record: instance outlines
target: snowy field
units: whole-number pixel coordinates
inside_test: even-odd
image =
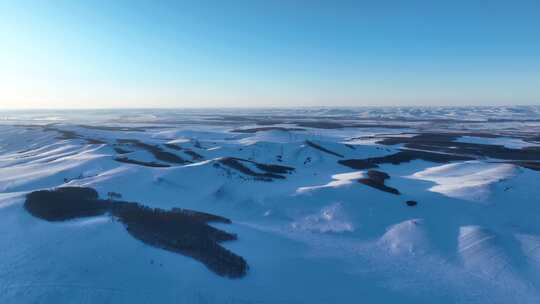
[[[13,111],[0,113],[0,232],[0,303],[406,303],[540,303],[540,107],[481,107],[473,108],[339,108],[236,110]],[[236,235],[237,239],[224,242],[220,245],[246,260],[249,270],[236,279],[221,275],[198,258],[144,242],[114,212],[53,222],[33,215],[25,205],[27,194],[41,190],[52,190],[62,187],[86,187],[95,189],[102,200],[122,200],[168,211],[179,207],[231,219],[231,223],[209,223],[213,227]]]

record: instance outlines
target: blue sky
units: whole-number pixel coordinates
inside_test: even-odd
[[[540,1],[385,1],[256,1],[90,1],[0,1],[0,108],[197,107],[244,106],[289,106],[436,105],[540,104]]]

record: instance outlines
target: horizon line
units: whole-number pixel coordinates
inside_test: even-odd
[[[202,109],[258,109],[262,110],[267,109],[300,109],[333,108],[351,109],[358,108],[413,108],[417,107],[432,108],[470,108],[475,107],[479,108],[498,107],[535,107],[540,106],[540,102],[536,104],[510,104],[476,105],[472,104],[466,105],[427,105],[423,104],[413,105],[365,105],[353,106],[347,105],[325,106],[306,105],[300,106],[185,106],[163,107],[158,106],[126,107],[53,107],[49,108],[45,107],[25,108],[4,108],[0,107],[0,111],[51,111],[58,110],[62,111],[67,110],[180,110],[185,109],[189,110]]]

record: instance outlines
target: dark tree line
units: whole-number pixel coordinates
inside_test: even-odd
[[[209,222],[231,223],[229,219],[216,215],[184,209],[165,210],[157,208],[150,208],[135,202],[120,201],[121,195],[115,192],[108,192],[109,200],[99,199],[97,191],[91,188],[75,187],[66,187],[53,190],[36,191],[27,195],[24,206],[27,211],[34,216],[49,221],[63,221],[78,218],[95,216],[105,214],[111,215],[124,225],[128,233],[135,238],[149,245],[191,257],[201,262],[216,274],[232,278],[237,278],[246,275],[249,267],[244,258],[221,246],[220,242],[236,240],[238,235],[229,233],[208,225]]]

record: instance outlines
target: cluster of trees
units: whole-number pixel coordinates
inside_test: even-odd
[[[122,195],[120,193],[114,192],[110,191],[112,192],[108,192],[107,195],[110,201],[111,200],[117,200],[122,199]]]
[[[377,189],[386,192],[393,194],[399,195],[400,193],[398,189],[385,185],[385,180],[390,178],[390,177],[387,173],[375,170],[369,170],[367,174],[368,177],[359,179],[358,181],[363,184]]]
[[[50,221],[60,221],[84,217],[95,216],[107,213],[114,217],[123,224],[130,235],[147,244],[191,257],[203,263],[212,271],[219,275],[234,278],[242,277],[246,274],[249,267],[245,259],[228,250],[220,245],[221,242],[236,240],[238,235],[229,233],[208,225],[209,222],[232,223],[229,219],[212,214],[177,208],[170,210],[148,207],[135,202],[120,201],[121,194],[114,192],[108,192],[108,200],[99,199],[97,191],[91,188],[77,187],[65,187],[52,190],[35,191],[27,195],[24,208],[35,217]]]
[[[477,133],[468,134],[466,133],[457,134],[445,133],[425,133],[410,137],[400,137],[386,138],[378,143],[389,145],[404,144],[408,149],[428,151],[441,155],[449,154],[455,157],[459,155],[468,155],[467,159],[463,159],[463,156],[459,159],[453,159],[451,160],[468,160],[480,157],[483,158],[491,158],[507,160],[515,160],[540,161],[540,154],[536,148],[527,148],[519,149],[509,148],[502,145],[457,142],[455,140],[461,136],[467,135],[471,136],[492,137],[498,137],[497,135]]]
[[[205,213],[182,209],[175,209],[168,211],[162,209],[146,207],[137,203],[120,202],[115,204],[112,212],[115,217],[125,225],[127,231],[134,237],[147,244],[191,257],[203,263],[212,271],[219,275],[234,278],[243,277],[249,268],[246,260],[223,247],[218,243],[226,241],[236,240],[237,236],[208,225],[208,222],[216,222],[230,223],[229,219]]]
[[[165,151],[160,147],[156,145],[147,144],[137,140],[133,139],[121,139],[117,140],[119,144],[128,144],[147,151],[151,153],[158,160],[178,164],[184,164],[189,162],[175,154]]]
[[[117,139],[118,145],[127,145],[145,150],[153,155],[158,161],[176,164],[183,164],[190,163],[192,162],[184,159],[179,155],[166,151],[158,145],[153,145],[145,143],[135,139]],[[150,162],[131,159],[124,156],[115,158],[116,161],[150,167],[170,167],[170,165],[165,163],[160,163],[152,161]],[[180,146],[173,144],[164,144],[167,148],[179,151],[184,150],[185,153],[191,156],[193,160],[198,160],[203,159],[203,156],[189,149],[185,150]],[[124,149],[123,147],[115,146],[114,148],[117,154],[124,154],[132,152],[132,151]]]
[[[49,221],[63,221],[78,218],[96,216],[106,213],[109,209],[109,203],[98,199],[98,194],[94,189],[78,187],[62,187],[51,191],[47,190],[37,191],[27,194],[24,206],[29,213],[39,218]]]
[[[169,167],[171,166],[167,164],[163,164],[155,162],[148,162],[136,160],[125,157],[119,157],[115,158],[115,161],[132,164],[150,167],[163,168]]]
[[[184,152],[192,157],[193,160],[196,161],[202,160],[205,158],[202,155],[190,149],[186,149]]]
[[[308,140],[306,140],[305,143],[309,146],[313,148],[334,156],[342,158],[344,157],[343,155],[336,152],[330,150],[320,145]]]
[[[286,166],[270,164],[271,165],[259,163],[249,160],[239,158],[231,157],[226,157],[219,160],[220,163],[226,166],[236,170],[246,175],[254,177],[261,180],[268,181],[272,181],[272,179],[283,179],[286,177],[282,174],[287,174],[295,170],[294,168]],[[242,163],[250,163],[255,165],[259,170],[263,171],[263,173],[253,171],[253,170]]]

